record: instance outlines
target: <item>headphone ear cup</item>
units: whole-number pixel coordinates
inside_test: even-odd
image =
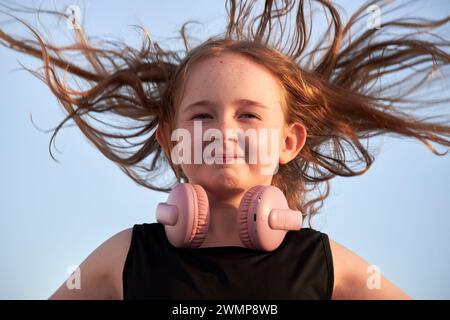
[[[283,241],[288,230],[299,230],[301,227],[301,212],[290,210],[286,199],[282,191],[277,187],[270,185],[259,185],[249,189],[244,195],[239,206],[238,215],[239,236],[243,245],[251,249],[267,251],[274,251]]]
[[[237,220],[240,240],[243,245],[248,248],[253,249],[257,248],[256,244],[252,238],[249,223],[250,223],[249,219],[251,219],[252,215],[249,211],[253,209],[252,206],[254,205],[253,200],[256,194],[260,192],[264,186],[258,185],[260,186],[255,186],[249,189],[244,195],[240,203],[239,207]]]
[[[194,225],[192,229],[192,233],[190,238],[189,247],[194,248],[201,246],[205,239],[207,235],[209,227],[209,220],[210,216],[209,211],[209,204],[207,195],[204,189],[199,185],[191,184],[194,195],[195,203],[194,207],[196,207],[196,214],[194,218]]]
[[[175,247],[181,248],[185,247],[190,248],[197,248],[202,244],[206,237],[209,227],[209,206],[207,194],[201,186],[187,183],[178,183],[171,191],[166,202],[158,204],[157,211],[157,220],[164,225],[166,235],[170,243]]]

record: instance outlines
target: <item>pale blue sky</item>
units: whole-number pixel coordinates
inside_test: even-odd
[[[45,299],[66,279],[68,266],[78,264],[97,246],[115,233],[136,223],[155,222],[154,211],[157,203],[166,199],[166,194],[147,190],[137,185],[88,143],[76,127],[65,128],[57,135],[56,144],[61,153],[54,152],[60,164],[53,161],[48,152],[48,145],[51,135],[40,132],[32,124],[28,116],[31,112],[37,126],[45,130],[55,127],[63,118],[61,108],[45,85],[26,71],[12,71],[20,67],[19,61],[32,69],[41,66],[37,60],[0,47],[0,136],[2,147],[0,162],[0,299]],[[381,153],[368,173],[360,177],[336,179],[332,181],[332,190],[315,224],[317,228],[379,267],[386,277],[417,299],[450,299],[450,252],[448,248],[450,220],[450,156],[437,157],[417,141],[387,137],[381,144]],[[206,24],[203,28],[193,26],[192,34],[201,39],[222,31],[225,20],[224,1],[179,1],[34,1],[35,5],[60,8],[73,4],[80,6],[85,13],[83,24],[90,36],[112,36],[124,39],[130,44],[138,44],[138,35],[130,25],[143,24],[149,29],[151,37],[164,44],[164,38],[176,36],[181,24],[187,20],[196,19]],[[444,1],[437,1],[420,11],[432,16],[450,13]],[[52,33],[58,28],[68,35],[69,31],[63,22],[58,25],[53,20],[45,27]],[[19,24],[7,25],[6,31],[31,36]],[[350,1],[338,1],[349,13],[355,8]],[[34,16],[20,15],[32,23],[36,22]],[[167,43],[179,47],[179,43]],[[445,114],[450,113],[448,105]]]

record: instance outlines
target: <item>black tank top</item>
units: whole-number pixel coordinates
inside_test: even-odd
[[[163,225],[158,223],[145,224],[134,224],[130,246],[123,270],[123,299],[178,299],[182,300],[199,299],[331,299],[333,284],[333,264],[328,235],[309,228],[304,228],[299,231],[289,231],[280,246],[272,252],[266,252],[235,246],[211,247],[193,249],[173,247],[167,239]]]

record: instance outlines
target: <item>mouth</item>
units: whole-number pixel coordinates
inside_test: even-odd
[[[228,155],[224,154],[226,155],[220,155],[216,156],[216,158],[231,159],[236,159],[243,158],[243,156],[237,155]]]
[[[212,159],[216,161],[214,162],[219,162],[217,161],[222,160],[223,163],[233,162],[239,159],[244,159],[244,156],[242,155],[224,154],[220,154],[213,156],[209,157],[209,159]]]

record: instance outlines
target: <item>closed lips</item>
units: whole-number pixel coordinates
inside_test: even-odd
[[[214,158],[232,159],[244,158],[242,157],[244,156],[236,155],[231,155],[224,154],[220,155],[214,156]]]
[[[244,159],[244,156],[238,155],[233,155],[221,154],[217,154],[219,155],[211,156],[206,156],[205,159],[215,159],[215,161],[218,161],[218,159],[222,159],[224,162],[229,160],[236,159]]]
[[[242,157],[241,155],[225,154],[220,154],[215,157],[233,158],[233,157],[235,158]]]
[[[214,157],[221,157],[234,158],[232,157],[236,158],[243,157],[244,155],[237,153],[239,154],[229,153],[218,153],[213,156]]]

